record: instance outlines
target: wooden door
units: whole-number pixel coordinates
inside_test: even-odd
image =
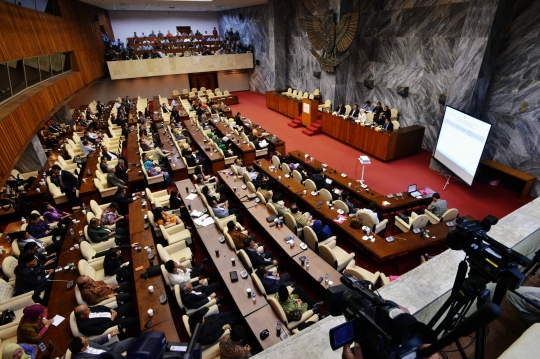
[[[204,86],[207,90],[210,89],[213,91],[218,87],[217,72],[209,72],[205,73],[197,73],[189,74],[189,80],[190,88],[195,88],[199,89]]]

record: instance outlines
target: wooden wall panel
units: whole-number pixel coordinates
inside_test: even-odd
[[[0,184],[4,183],[6,178],[35,133],[41,128],[43,119],[59,104],[80,88],[96,79],[107,75],[104,59],[104,46],[99,28],[102,24],[110,39],[114,37],[107,10],[102,9],[76,0],[57,0],[62,16],[56,16],[36,11],[12,4],[0,1],[0,63],[18,59],[61,52],[73,52],[71,61],[73,72],[64,74],[41,84],[20,94],[0,107],[0,177]],[[94,15],[98,15],[99,23],[94,23]]]

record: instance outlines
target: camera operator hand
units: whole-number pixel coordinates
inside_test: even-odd
[[[356,342],[352,348],[348,345],[343,346],[342,359],[363,359],[362,351],[360,345]],[[436,353],[426,359],[441,359],[440,354]],[[425,347],[429,345],[427,344],[420,346],[420,349]]]

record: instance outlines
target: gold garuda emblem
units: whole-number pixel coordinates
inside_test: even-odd
[[[322,19],[317,17],[312,14],[305,8],[306,18],[306,28],[308,36],[312,46],[311,52],[316,58],[320,64],[323,71],[330,73],[335,72],[335,67],[349,56],[350,52],[349,48],[355,37],[359,21],[359,6],[357,2],[351,13],[344,15],[338,24],[334,24],[334,11],[330,9],[326,10]],[[316,52],[322,50],[322,54]]]

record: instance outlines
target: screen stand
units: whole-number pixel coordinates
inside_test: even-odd
[[[445,190],[448,184],[453,181],[458,182],[463,182],[462,180],[458,178],[451,175],[441,174],[438,175],[440,176],[444,176],[446,178],[446,182],[443,188],[443,192]]]

